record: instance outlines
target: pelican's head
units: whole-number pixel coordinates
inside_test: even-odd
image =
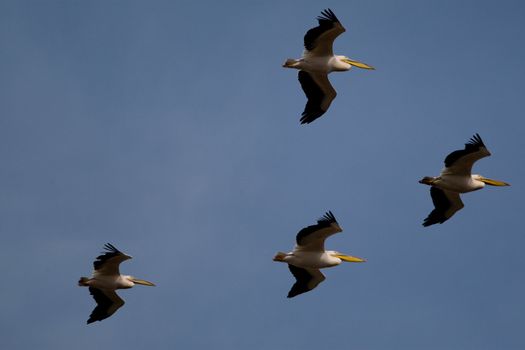
[[[349,67],[345,70],[348,70],[353,66],[364,69],[374,70],[376,68],[373,68],[373,67],[361,62],[353,60],[345,56],[337,56],[338,59],[342,62],[346,63],[348,66]]]
[[[132,276],[128,276],[128,280],[129,280],[135,284],[145,285],[148,286],[155,286],[155,284],[151,282],[144,280],[136,278]]]
[[[481,181],[482,183],[493,186],[509,186],[511,185],[507,183],[502,181],[486,178],[478,174],[472,175],[472,177],[475,180]]]
[[[335,251],[331,251],[330,254],[332,256],[338,258],[342,261],[349,262],[353,262],[357,263],[362,262],[366,262],[366,260],[361,258],[347,255],[345,255],[339,252]]]

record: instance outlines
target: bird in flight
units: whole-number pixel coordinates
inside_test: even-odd
[[[316,225],[308,226],[299,231],[296,237],[296,244],[293,251],[288,253],[278,252],[273,259],[274,261],[287,263],[290,271],[296,280],[296,281],[286,297],[291,298],[314,289],[318,284],[325,280],[325,276],[320,271],[320,269],[336,266],[344,262],[364,262],[365,260],[361,258],[345,255],[336,251],[325,250],[324,243],[327,238],[332,235],[343,231],[342,230],[332,212],[328,211],[323,217],[318,220]]]
[[[105,246],[106,251],[101,255],[98,256],[94,262],[94,270],[91,278],[85,277],[80,278],[78,285],[88,287],[91,295],[92,295],[97,305],[92,312],[87,322],[89,324],[97,321],[101,321],[113,315],[118,309],[124,305],[124,301],[116,293],[116,289],[127,289],[131,288],[136,284],[151,286],[155,286],[153,283],[127,275],[121,275],[119,271],[119,266],[121,262],[133,258],[123,253],[108,242]]]
[[[439,223],[441,224],[449,219],[458,211],[464,207],[460,194],[478,190],[483,188],[487,185],[496,186],[510,186],[507,182],[489,179],[477,174],[471,174],[473,164],[478,160],[491,155],[484,143],[479,134],[475,134],[465,145],[465,149],[453,151],[444,160],[445,166],[438,177],[431,177],[427,176],[420,180],[419,183],[431,186],[430,192],[435,209],[426,217],[423,223],[425,227]]]
[[[307,124],[312,122],[323,115],[328,109],[330,105],[337,95],[328,78],[328,74],[334,71],[349,71],[353,66],[364,69],[375,69],[364,63],[359,62],[342,55],[334,55],[333,50],[333,43],[336,38],[346,30],[340,22],[331,9],[325,9],[317,18],[319,25],[307,31],[304,37],[304,45],[305,49],[300,59],[287,59],[283,65],[286,68],[299,69],[298,78],[301,86],[308,100],[300,120],[302,124]]]

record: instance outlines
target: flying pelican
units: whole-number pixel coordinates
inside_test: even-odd
[[[350,70],[352,66],[365,69],[375,69],[366,64],[351,59],[345,56],[338,55],[334,55],[333,50],[333,43],[336,38],[346,30],[331,9],[325,9],[317,19],[319,23],[317,27],[309,29],[304,37],[304,50],[302,58],[298,59],[287,59],[282,67],[299,69],[298,78],[302,88],[308,100],[300,120],[301,124],[310,123],[324,114],[328,109],[331,103],[336,98],[336,92],[328,79],[328,74],[334,71],[346,71]]]
[[[440,176],[436,177],[425,177],[418,182],[424,184],[431,186],[430,192],[435,208],[424,221],[423,226],[429,226],[438,223],[442,223],[448,220],[456,212],[464,207],[459,194],[474,191],[481,189],[486,185],[497,186],[510,186],[508,183],[500,181],[489,179],[477,174],[471,175],[472,166],[477,160],[491,155],[482,140],[479,134],[475,134],[465,145],[464,150],[457,150],[449,154],[445,159],[445,167],[441,172]]]
[[[133,258],[121,252],[108,242],[105,246],[106,252],[102,255],[98,256],[94,262],[94,270],[91,278],[81,277],[78,283],[79,286],[87,286],[97,305],[91,314],[87,322],[89,324],[95,321],[101,321],[109,317],[124,305],[124,301],[116,294],[115,290],[132,288],[136,284],[151,286],[155,286],[153,283],[127,275],[121,275],[119,271],[119,266],[121,262]]]
[[[330,210],[323,217],[318,220],[316,225],[311,225],[300,230],[296,237],[296,245],[293,251],[288,253],[278,252],[272,260],[287,263],[290,271],[295,278],[296,282],[288,293],[287,297],[291,298],[314,289],[318,284],[322,282],[325,278],[319,269],[336,266],[340,264],[344,261],[349,262],[364,262],[364,259],[359,258],[342,254],[336,251],[325,251],[324,244],[325,239],[334,234],[343,231]]]

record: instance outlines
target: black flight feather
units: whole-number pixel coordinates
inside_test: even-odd
[[[94,262],[94,270],[98,270],[108,259],[124,254],[116,248],[111,244],[110,243],[106,243],[104,247],[104,248],[108,251],[103,254],[98,256]]]
[[[318,231],[318,230],[323,228],[328,227],[333,223],[337,223],[336,219],[332,212],[328,211],[324,216],[319,219],[318,220],[316,225],[311,225],[302,229],[297,235],[296,237],[296,241],[298,245],[300,245],[300,241],[307,236],[314,232]]]
[[[326,111],[321,108],[322,101],[326,97],[323,91],[317,84],[313,79],[308,72],[300,70],[298,74],[298,78],[302,88],[308,100],[305,107],[300,120],[301,124],[310,123],[316,119],[322,116]]]
[[[423,226],[426,227],[437,223],[441,224],[449,219],[445,215],[446,211],[450,208],[452,204],[445,194],[443,190],[435,187],[431,187],[430,190],[432,201],[435,207],[435,209],[429,214],[427,218],[424,219]]]
[[[308,287],[308,283],[314,278],[305,269],[294,266],[295,265],[288,264],[289,269],[292,274],[296,279],[295,283],[290,290],[286,298],[291,298],[303,293],[307,292],[311,289]]]
[[[90,294],[92,295],[97,305],[93,310],[87,322],[87,324],[97,321],[102,321],[112,315],[108,312],[114,303],[114,302],[100,290],[93,287],[89,287]],[[122,300],[122,304],[124,303]]]
[[[307,31],[304,37],[304,45],[307,50],[311,50],[315,48],[315,42],[318,37],[326,31],[331,29],[334,27],[334,23],[340,22],[331,9],[326,9],[321,12],[321,16],[318,16],[317,19],[319,23],[319,26],[313,28]]]
[[[464,150],[457,150],[449,154],[445,159],[445,167],[449,167],[460,158],[471,153],[474,153],[479,151],[481,147],[486,147],[482,140],[479,134],[476,133],[473,137],[470,138],[469,142],[465,144]]]

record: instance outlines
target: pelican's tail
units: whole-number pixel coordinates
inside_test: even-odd
[[[89,283],[89,278],[85,277],[81,277],[78,282],[78,285],[81,286],[89,286],[88,281]]]
[[[273,261],[284,262],[285,262],[284,258],[288,255],[287,254],[282,252],[279,252],[274,256]]]
[[[436,180],[436,178],[434,177],[425,176],[424,178],[419,181],[419,183],[429,185],[433,185],[433,184]]]
[[[288,58],[283,65],[283,67],[290,68],[298,68],[297,66],[300,61],[299,60]]]

